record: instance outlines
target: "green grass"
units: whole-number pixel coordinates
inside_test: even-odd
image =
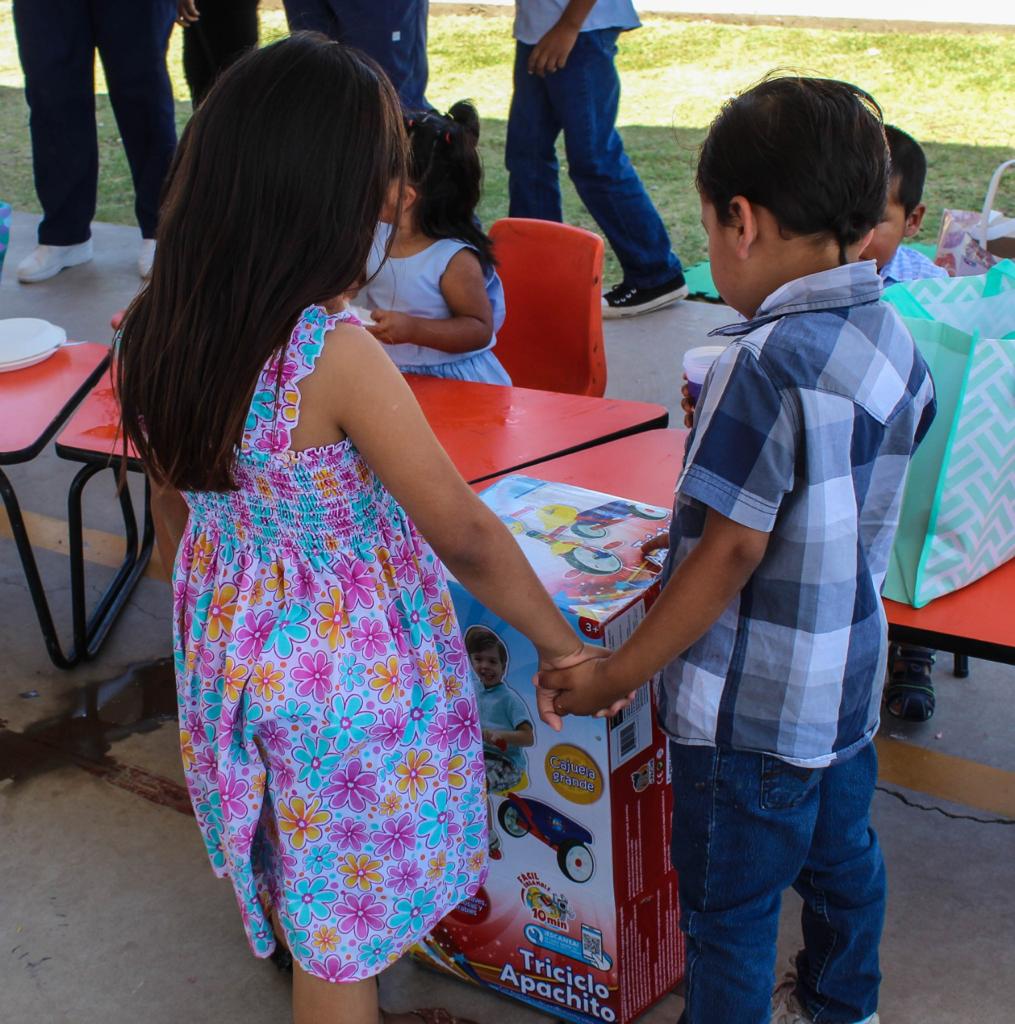
[[[1015,96],[1010,88],[1012,35],[986,31],[911,33],[727,24],[657,19],[622,38],[619,62],[624,90],[619,121],[627,148],[669,227],[681,258],[688,264],[704,257],[704,243],[692,181],[696,147],[723,100],[775,68],[784,67],[851,80],[869,90],[882,104],[886,118],[923,141],[930,165],[925,194],[929,212],[920,240],[934,240],[942,207],[979,208],[993,167],[1012,154]],[[482,114],[486,189],[480,214],[487,223],[507,213],[506,179],[502,157],[510,89],[513,48],[509,18],[439,14],[430,24],[431,101],[443,109],[464,96],[474,99]],[[0,9],[0,131],[5,141],[0,157],[0,196],[21,209],[39,209],[32,185],[27,120],[9,6]],[[132,224],[134,195],[100,71],[98,104],[101,169],[98,219]],[[180,33],[174,30],[169,57],[181,126],[191,111],[181,68]],[[564,183],[565,211],[572,222],[595,228],[568,183]],[[286,33],[281,11],[262,12],[262,39],[267,42]],[[1002,207],[1015,208],[1009,187]],[[607,279],[617,274],[611,255]]]

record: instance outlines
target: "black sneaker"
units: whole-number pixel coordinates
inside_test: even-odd
[[[613,319],[637,316],[662,308],[688,296],[688,289],[683,274],[677,274],[672,280],[651,288],[641,288],[622,282],[603,294],[603,319]]]

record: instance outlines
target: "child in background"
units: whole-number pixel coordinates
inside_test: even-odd
[[[894,126],[886,125],[885,129],[891,160],[891,175],[888,200],[885,213],[862,257],[876,260],[879,272],[885,287],[904,281],[947,276],[947,271],[916,251],[901,245],[903,239],[914,237],[920,230],[926,210],[922,197],[927,164],[923,150],[913,138]],[[932,671],[936,652],[929,648],[902,644],[891,646],[889,654],[889,679],[884,695],[886,709],[895,717],[913,721],[927,721],[933,716],[935,705]]]
[[[508,665],[508,649],[496,633],[484,627],[475,626],[466,631],[465,643],[474,674],[480,685],[477,689],[477,701],[484,745],[484,757],[488,793],[504,794],[521,783],[528,767],[523,748],[532,746],[535,741],[533,725],[527,706],[515,691],[506,685],[505,678]],[[500,841],[493,824],[492,807],[488,798],[489,830],[489,847],[494,857],[498,856]]]
[[[405,138],[397,98],[380,69],[353,51],[314,35],[298,34],[244,57],[222,75],[188,124],[168,182],[153,277],[125,314],[116,359],[124,428],[162,489],[183,491],[189,510],[174,570],[174,640],[182,751],[188,787],[213,868],[232,882],[251,949],[261,958],[286,944],[294,957],[294,1024],[414,1024],[452,1020],[437,1011],[378,1015],[376,976],[483,883],[487,859],[482,741],[466,658],[439,556],[485,605],[531,639],[547,667],[598,654],[574,636],[508,533],[459,476],[431,432],[402,377],[377,342],[344,311],[341,297],[361,274],[383,204],[404,178]]]
[[[927,167],[925,155],[921,147],[911,136],[891,125],[885,125],[885,131],[891,162],[891,176],[885,213],[876,228],[871,242],[862,254],[862,259],[874,259],[885,287],[903,281],[947,276],[947,271],[914,249],[902,246],[903,239],[914,237],[920,231],[926,211],[922,196]]]
[[[505,314],[503,288],[494,266],[491,240],[478,225],[475,212],[481,196],[482,169],[478,153],[479,121],[475,108],[465,100],[454,105],[446,117],[436,113],[419,113],[407,122],[410,146],[409,175],[397,224],[380,223],[366,269],[367,282],[354,301],[369,310],[373,323],[367,329],[386,346],[391,358],[403,372],[510,386],[511,380],[493,351]]]
[[[628,155],[616,126],[622,84],[615,63],[619,34],[641,26],[632,0],[516,0],[514,30],[516,48],[505,157],[509,178],[510,216],[563,221],[556,140],[563,133],[569,174],[581,200],[611,245],[623,272],[622,280],[603,294],[603,318],[633,317],[667,306],[688,295],[680,261],[673,250],[665,225]]]
[[[569,671],[540,673],[540,715],[555,728],[562,713],[597,713],[661,669],[660,717],[670,736],[674,793],[673,860],[679,874],[681,926],[687,933],[685,1024],[781,1024],[877,1022],[879,950],[886,896],[883,860],[869,817],[877,770],[874,746],[887,645],[887,625],[880,595],[895,531],[908,459],[928,428],[935,410],[930,374],[896,311],[880,301],[881,287],[873,261],[858,262],[884,212],[890,166],[879,108],[870,96],[846,82],[775,76],[727,103],[709,129],[699,160],[697,180],[713,275],[721,296],[747,320],[714,332],[732,339],[704,380],[677,488],[662,594],[627,642],[607,658]],[[791,885],[803,899],[803,945],[790,974],[772,995],[781,895]]]

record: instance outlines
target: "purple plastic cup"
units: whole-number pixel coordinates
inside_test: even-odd
[[[683,360],[683,372],[687,379],[688,397],[692,404],[696,404],[701,392],[702,385],[713,362],[724,350],[724,346],[711,345],[692,348],[686,353]]]

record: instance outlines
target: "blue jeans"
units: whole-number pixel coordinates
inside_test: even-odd
[[[803,899],[802,924],[804,947],[797,957],[797,997],[815,1022],[848,1024],[865,1020],[876,1010],[880,979],[878,949],[884,919],[886,891],[884,863],[868,816],[878,767],[872,743],[847,761],[824,769],[800,769],[768,755],[671,743],[674,796],[673,862],[679,874],[681,926],[687,937],[685,1024],[767,1024],[770,1016],[781,893],[791,885]]]
[[[646,289],[672,280],[681,270],[665,227],[628,156],[615,126],[621,86],[614,62],[619,32],[614,29],[581,32],[564,68],[543,78],[527,73],[527,62],[534,47],[517,41],[513,93],[507,130],[506,165],[509,175],[509,216],[563,221],[555,141],[562,130],[570,176],[584,205],[602,230],[623,268],[625,283]]]

